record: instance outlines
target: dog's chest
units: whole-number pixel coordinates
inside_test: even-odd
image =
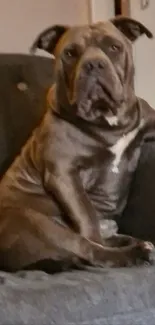
[[[108,218],[112,216],[121,212],[124,207],[128,193],[130,183],[132,179],[133,172],[134,172],[137,165],[140,154],[140,142],[135,140],[139,130],[138,128],[119,138],[113,146],[103,149],[98,156],[94,158],[86,168],[81,169],[80,174],[83,185],[91,200],[95,207],[98,214],[101,219],[103,215]]]

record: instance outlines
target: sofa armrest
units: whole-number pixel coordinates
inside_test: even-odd
[[[36,127],[43,115],[46,109],[46,95],[49,88],[53,82],[53,60],[48,58],[36,56],[12,54],[0,54],[0,132],[0,177],[2,176],[13,160],[16,155],[20,152],[21,148],[31,134],[32,130]]]
[[[135,237],[141,238],[145,240],[150,240],[155,242],[155,140],[145,142],[143,146],[141,155],[137,169],[135,173],[126,207],[119,222],[120,232],[131,235]]]

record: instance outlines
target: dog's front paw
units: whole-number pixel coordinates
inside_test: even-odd
[[[135,260],[135,264],[142,264],[146,262],[150,262],[151,264],[152,258],[152,253],[154,249],[154,245],[150,242],[144,241],[138,241],[136,246],[138,247],[133,248],[133,251],[131,251],[131,260],[132,258],[134,262]]]
[[[120,255],[118,259],[116,258],[112,266],[116,266],[121,267],[137,265],[150,264],[152,263],[152,252],[154,248],[153,244],[149,242],[142,241],[136,240],[133,239],[133,244],[121,249]]]
[[[125,246],[118,245],[117,247],[104,246],[93,243],[92,242],[93,252],[93,258],[95,265],[115,267],[123,267],[137,265],[141,265],[147,263],[151,263],[151,254],[153,250],[154,247],[152,243],[143,241],[137,240],[131,237],[125,236],[125,237],[127,241]],[[118,236],[118,237],[121,241],[123,240],[124,236]],[[116,237],[115,239],[115,244],[116,242]]]

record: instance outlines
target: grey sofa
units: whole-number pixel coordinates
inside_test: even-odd
[[[0,273],[0,325],[69,325],[155,325],[155,266],[150,266],[116,269],[90,269],[86,271],[74,271],[61,274],[49,275],[41,271],[30,272],[22,271],[15,274]],[[22,55],[0,55],[0,177],[4,173],[34,128],[39,122],[46,108],[46,93],[53,80],[52,65],[52,59]],[[127,206],[119,221],[120,231],[144,238],[154,240],[155,225],[155,142],[152,136],[143,146],[138,168],[134,176]]]

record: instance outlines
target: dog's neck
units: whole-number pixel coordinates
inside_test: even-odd
[[[139,125],[141,117],[141,112],[139,102],[137,97],[133,95],[131,99],[124,103],[118,110],[116,115],[113,115],[110,111],[106,113],[103,120],[102,125],[98,125],[92,122],[87,121],[83,120],[77,116],[74,112],[74,108],[68,102],[66,98],[63,98],[63,93],[61,98],[59,93],[58,95],[56,84],[54,84],[50,89],[47,97],[49,109],[60,118],[66,120],[70,123],[75,124],[80,128],[87,132],[91,131],[91,133],[103,135],[104,139],[108,139],[105,141],[111,145],[114,143],[114,139],[118,138],[121,136],[126,134],[131,131]],[[111,139],[109,142],[108,138],[109,132],[111,135]]]

